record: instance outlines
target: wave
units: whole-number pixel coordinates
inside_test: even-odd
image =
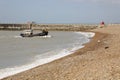
[[[81,35],[88,37],[86,38],[91,38],[95,36],[95,33],[91,32],[74,32],[78,34],[83,34]]]
[[[16,66],[12,68],[10,68],[0,69],[0,79],[13,75],[19,73],[33,68],[37,66],[45,64],[53,61],[62,57],[69,55],[73,53],[77,50],[84,47],[85,46],[79,45],[81,44],[75,45],[78,43],[75,44],[71,47],[64,49],[58,49],[51,51],[48,52],[44,54],[35,56],[33,62],[27,64],[22,66]],[[95,34],[96,33],[82,32],[76,32],[77,34],[81,34],[87,37],[88,38],[90,38],[94,36]],[[49,37],[51,37],[50,35]],[[19,38],[18,36],[17,38]]]
[[[13,75],[24,71],[28,70],[37,66],[45,64],[53,61],[60,58],[71,54],[75,52],[74,51],[80,48],[85,47],[83,46],[78,46],[80,47],[69,48],[61,50],[56,50],[48,52],[43,55],[38,55],[36,56],[34,61],[33,62],[22,66],[18,66],[11,68],[1,69],[0,72],[0,79]],[[57,54],[55,55],[50,55],[51,53],[53,54]]]

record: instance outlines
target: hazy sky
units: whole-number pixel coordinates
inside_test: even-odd
[[[120,0],[0,0],[0,23],[25,23],[28,21],[34,21],[38,23],[99,23],[100,21],[104,21],[107,23],[120,23]]]

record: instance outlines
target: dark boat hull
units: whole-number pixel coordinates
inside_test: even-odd
[[[21,32],[20,36],[24,37],[28,37],[41,36],[47,36],[45,35],[47,34],[43,33],[31,34],[30,35],[26,34],[22,34]]]

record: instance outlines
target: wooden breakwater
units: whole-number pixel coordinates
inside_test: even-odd
[[[30,27],[31,26],[33,30],[40,30],[45,29],[53,31],[80,31],[94,29],[99,26],[97,25],[93,24],[95,25],[87,24],[30,24],[30,26],[27,25],[29,24],[0,24],[0,30],[20,30],[29,29]]]
[[[9,24],[0,24],[0,30],[20,30],[27,29],[27,24],[11,24],[7,23]]]

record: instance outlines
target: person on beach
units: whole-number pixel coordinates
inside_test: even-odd
[[[48,33],[47,29],[43,29],[42,31],[42,35],[48,35]]]

